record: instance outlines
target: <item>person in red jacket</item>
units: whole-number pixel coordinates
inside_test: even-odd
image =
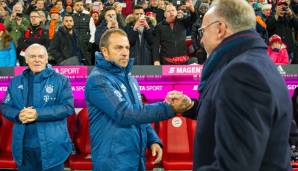
[[[281,37],[275,34],[269,38],[269,43],[267,51],[270,57],[275,64],[289,64],[289,59],[287,49],[287,47],[282,40]]]

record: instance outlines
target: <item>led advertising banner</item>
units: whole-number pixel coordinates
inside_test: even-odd
[[[202,74],[203,68],[201,65],[186,65],[184,66],[143,66],[145,67],[139,66],[134,67],[132,73],[134,77],[138,80],[140,87],[141,92],[146,98],[149,102],[162,101],[169,91],[174,90],[180,91],[186,94],[192,98],[199,98],[198,88],[201,72]],[[84,93],[86,81],[89,73],[92,68],[84,66],[54,66],[53,68],[58,72],[64,75],[70,79],[72,87],[73,94],[75,99],[75,108],[81,108],[86,106],[86,103],[84,99]],[[296,87],[298,87],[298,66],[289,65],[287,66],[276,66],[283,77],[291,95],[292,95]],[[13,68],[0,68],[0,102],[4,99],[7,89],[11,79],[15,76],[21,74],[25,67],[15,67]]]

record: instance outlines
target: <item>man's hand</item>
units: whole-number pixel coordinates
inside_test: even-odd
[[[136,22],[133,29],[136,31],[143,25],[141,24],[140,20],[139,20],[137,21]]]
[[[150,27],[147,22],[146,18],[142,19],[140,19],[141,24],[143,25],[145,29],[149,29]]]
[[[195,12],[195,11],[192,0],[187,0],[185,4],[186,8],[193,13]]]
[[[158,143],[153,143],[151,146],[152,156],[153,156],[155,157],[157,153],[157,156],[155,160],[154,159],[154,164],[156,164],[160,162],[162,158],[162,153],[163,153],[162,149]]]
[[[154,65],[156,66],[160,66],[160,62],[158,61],[154,61]]]
[[[165,102],[169,103],[177,113],[182,113],[188,110],[193,107],[194,103],[189,97],[185,95],[181,92],[177,91],[169,91],[165,99]]]
[[[36,110],[31,107],[27,107],[29,108],[25,108],[22,110],[21,111],[19,115],[19,120],[24,124],[34,122],[37,118],[37,114]]]

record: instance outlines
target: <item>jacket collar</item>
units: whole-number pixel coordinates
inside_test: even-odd
[[[127,75],[128,74],[131,72],[133,65],[134,61],[135,60],[130,58],[128,63],[127,67],[123,68],[113,62],[105,60],[101,52],[96,52],[95,54],[96,62],[95,66],[98,68],[100,68],[112,73],[123,73]]]
[[[250,49],[254,49],[259,48],[266,50],[268,48],[267,47],[264,41],[255,30],[246,30],[237,33],[228,37],[221,42],[216,49],[212,52],[204,65],[200,83],[199,88],[201,95],[207,83],[210,76],[216,71],[221,68],[232,60],[237,57],[242,53]]]
[[[51,66],[50,64],[47,64],[45,69],[40,72],[39,74],[35,75],[35,81],[33,82],[40,82],[45,79],[52,75],[56,72]],[[31,70],[28,66],[23,72],[22,75],[26,78],[28,78],[29,74],[32,74]]]

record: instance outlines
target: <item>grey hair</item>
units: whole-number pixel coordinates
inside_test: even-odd
[[[220,18],[223,18],[227,25],[233,32],[237,32],[249,29],[255,29],[256,25],[256,19],[254,10],[250,4],[245,0],[214,0],[212,3],[211,8],[215,8],[214,9],[215,14]]]
[[[36,48],[37,49],[41,49],[44,53],[44,54],[48,60],[48,56],[47,49],[46,50],[45,46],[42,45],[37,43],[35,43],[26,48],[25,53],[25,58],[26,58],[31,54],[31,50]]]

